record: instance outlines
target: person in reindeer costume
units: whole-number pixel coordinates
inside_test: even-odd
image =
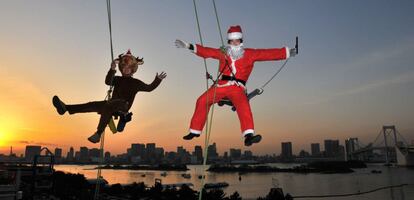
[[[58,96],[54,96],[52,100],[54,106],[59,114],[63,115],[67,110],[69,114],[93,112],[96,112],[101,115],[96,132],[87,139],[93,143],[99,143],[101,135],[104,131],[112,116],[116,115],[121,116],[120,122],[125,119],[126,116],[133,103],[136,94],[141,91],[150,92],[159,86],[161,82],[166,76],[166,72],[157,73],[155,78],[151,84],[147,84],[138,79],[132,77],[137,70],[139,65],[143,65],[144,61],[138,57],[134,57],[128,49],[127,53],[119,55],[118,59],[112,61],[110,69],[107,74],[105,80],[106,84],[114,87],[112,97],[110,100],[100,101],[96,101],[83,104],[68,105],[61,101]],[[117,63],[122,76],[115,76]]]
[[[188,134],[182,138],[189,141],[195,137],[199,137],[204,126],[207,118],[208,111],[211,105],[220,101],[221,99],[226,98],[230,100],[236,108],[240,123],[245,146],[249,146],[253,144],[261,141],[261,135],[255,134],[253,118],[249,102],[246,95],[245,86],[252,71],[255,61],[283,60],[296,55],[296,49],[289,49],[288,47],[268,49],[260,49],[244,48],[243,43],[243,36],[241,27],[238,25],[229,27],[227,34],[228,45],[222,49],[216,48],[205,47],[198,44],[194,45],[178,39],[174,42],[178,48],[186,48],[190,50],[198,56],[205,58],[211,58],[219,60],[219,66],[220,76],[218,82],[211,87],[197,99],[195,110],[191,122]],[[213,99],[214,94],[216,98]]]

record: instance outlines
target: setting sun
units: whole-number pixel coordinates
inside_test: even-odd
[[[9,134],[8,134],[2,130],[0,128],[0,146],[2,146],[6,145],[9,140]]]
[[[2,116],[0,116],[0,147],[7,145],[10,145],[10,143],[12,140],[13,134],[15,134],[18,126],[17,122],[19,121],[14,118],[15,117],[10,117],[6,118]]]

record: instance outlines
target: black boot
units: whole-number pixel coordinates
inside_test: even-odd
[[[67,111],[66,106],[59,98],[58,96],[54,96],[52,99],[53,104],[59,114],[62,115]]]
[[[184,136],[183,139],[186,140],[190,140],[194,138],[195,137],[199,137],[200,135],[199,134],[195,134],[190,132],[189,134]]]
[[[91,136],[88,138],[89,141],[93,143],[97,143],[101,141],[100,140],[102,132],[96,131],[98,132],[96,132]]]
[[[262,139],[261,135],[253,135],[253,133],[250,133],[245,135],[245,139],[244,142],[245,146],[250,146],[255,143],[259,143],[261,140]]]
[[[130,112],[126,114],[122,114],[121,113],[120,118],[118,122],[117,129],[118,132],[122,132],[124,129],[127,122],[131,121],[132,117],[132,112]]]

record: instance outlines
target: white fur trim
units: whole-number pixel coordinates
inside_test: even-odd
[[[194,134],[200,135],[201,134],[201,130],[199,130],[189,129],[190,132]]]
[[[197,45],[193,44],[194,50],[191,51],[196,54],[197,52]]]
[[[287,47],[285,47],[286,51],[286,59],[290,57],[290,49]]]
[[[228,33],[228,38],[227,36],[228,40],[230,40],[241,39],[242,37],[242,33],[240,32],[231,32],[233,33]]]
[[[232,72],[231,76],[235,75],[237,72],[236,66],[235,65],[235,61],[237,60],[233,60],[231,57],[232,64],[231,62]]]
[[[254,129],[246,129],[248,130],[244,130],[242,134],[243,134],[243,137],[246,136],[246,135],[251,133],[254,134]]]

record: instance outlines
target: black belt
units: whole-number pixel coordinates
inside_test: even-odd
[[[222,75],[221,78],[221,80],[231,81],[235,81],[241,83],[245,86],[246,85],[246,81],[239,79],[236,78],[232,76]]]

